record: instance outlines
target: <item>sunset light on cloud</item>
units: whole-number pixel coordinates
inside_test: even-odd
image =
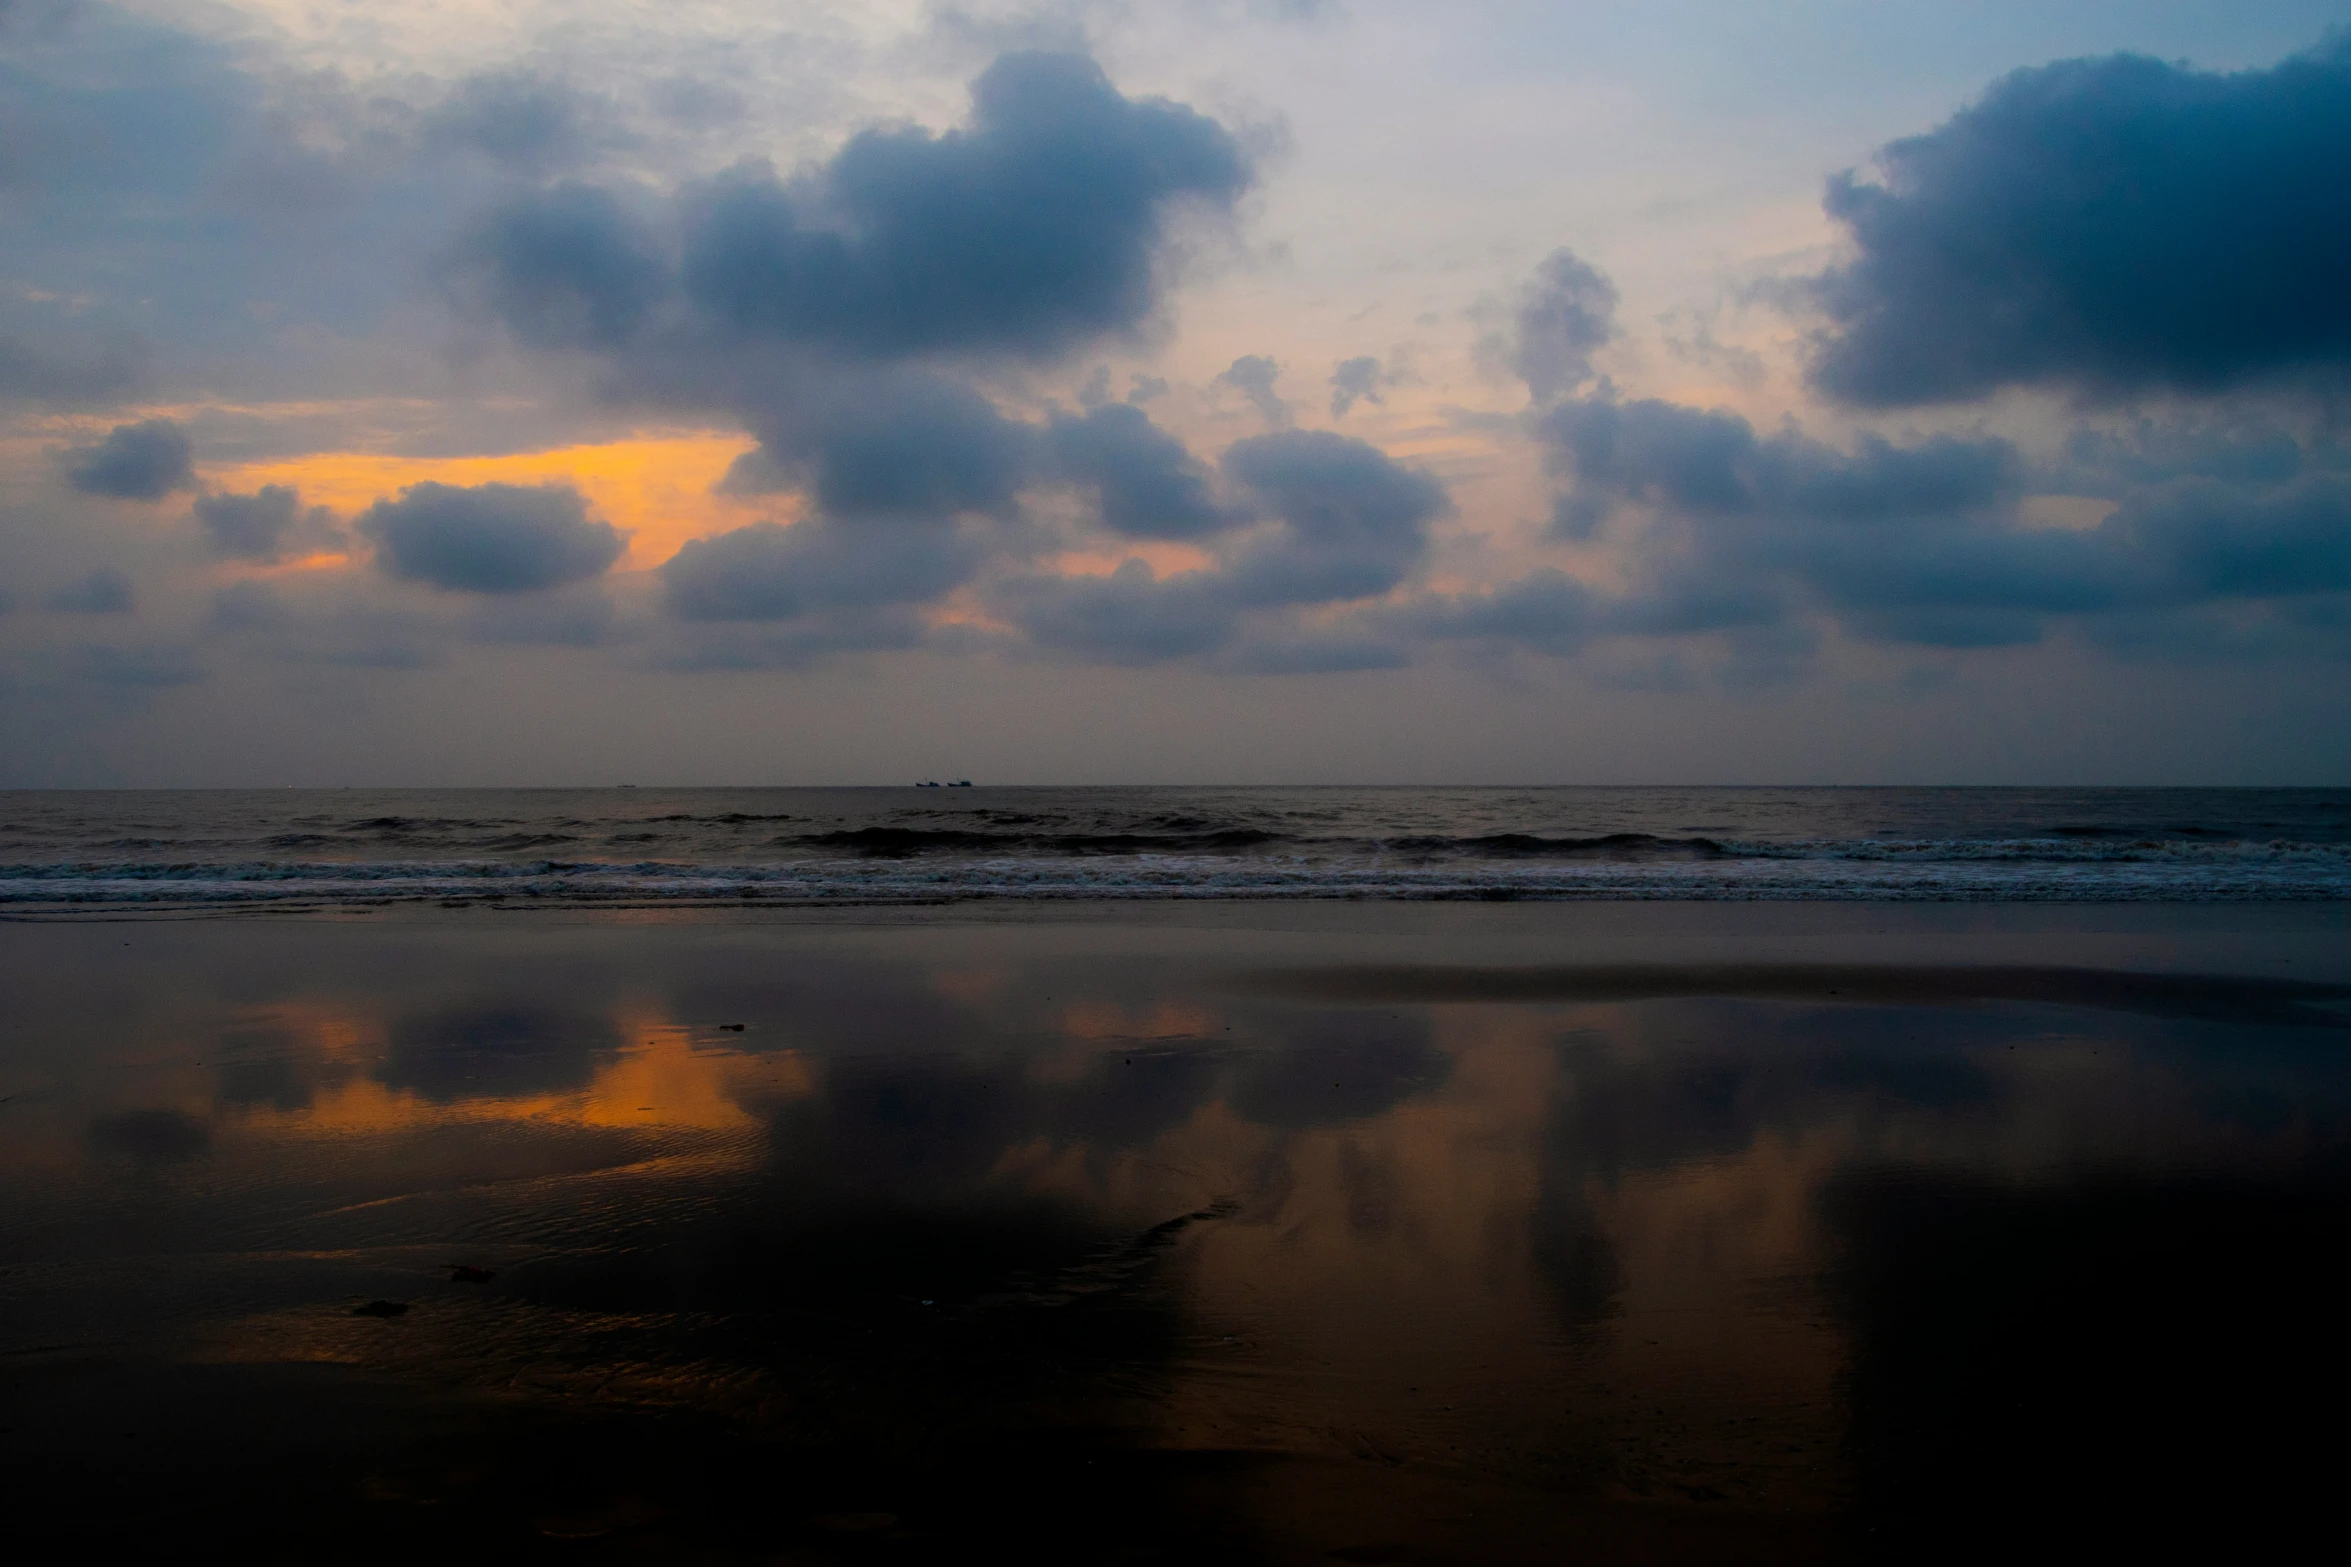
[[[410,485],[425,481],[464,486],[493,482],[519,485],[570,484],[585,495],[599,514],[630,535],[625,568],[646,570],[669,558],[684,541],[739,525],[750,514],[769,515],[790,509],[752,503],[714,493],[732,463],[752,446],[739,436],[712,434],[659,434],[606,444],[473,457],[412,457],[378,453],[320,453],[287,460],[204,467],[202,477],[215,489],[245,492],[276,484],[296,488],[306,501],[352,515]]]
[[[1084,709],[1055,765],[1120,779],[1142,741],[1188,745],[1200,777],[1318,779],[1380,735],[1393,776],[2040,777],[2317,776],[2342,758],[2347,451],[2340,434],[2343,125],[2351,59],[2325,5],[1902,9],[1483,5],[1448,17],[1378,1],[929,6],[193,5],[174,0],[19,0],[1,12],[0,101],[22,152],[0,197],[0,671],[17,782],[326,778],[415,751],[407,723],[471,736],[459,772],[486,782],[639,771],[647,753],[701,776],[893,776],[944,749],[1007,781],[1037,765],[1014,733]],[[506,745],[512,714],[595,711],[555,755]]]

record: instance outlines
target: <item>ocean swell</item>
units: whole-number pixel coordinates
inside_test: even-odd
[[[1184,853],[1136,849],[1137,835],[1054,835],[1050,842],[988,834],[921,833],[910,842],[889,828],[796,839],[810,853],[764,862],[436,859],[333,861],[251,859],[232,862],[97,859],[0,865],[0,905],[21,910],[102,906],[211,907],[430,901],[527,905],[645,903],[897,904],[988,899],[1100,899],[2229,901],[2351,899],[2351,845],[2060,839],[1801,842],[1546,840],[1507,835],[1264,853],[1265,834],[1236,845],[1191,840]]]

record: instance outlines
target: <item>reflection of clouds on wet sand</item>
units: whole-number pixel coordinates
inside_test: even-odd
[[[2196,1208],[2212,1173],[2290,1188],[2351,1141],[2351,1080],[2326,1029],[1977,995],[1926,1006],[1790,992],[1378,1000],[1272,995],[1227,982],[1247,938],[1166,957],[1151,941],[1072,959],[1056,931],[749,932],[590,925],[495,931],[479,953],[434,928],[364,939],[298,929],[312,960],[273,963],[238,931],[193,931],[169,996],[72,997],[8,1001],[83,1050],[53,1053],[0,1154],[9,1247],[41,1235],[41,1269],[9,1275],[34,1321],[99,1321],[117,1341],[198,1344],[217,1363],[307,1361],[594,1408],[646,1405],[711,1412],[773,1441],[929,1451],[1037,1429],[1090,1431],[1193,1457],[1231,1451],[1674,1509],[1806,1517],[1928,1496],[1944,1439],[1917,1418],[1922,1400],[1957,1400],[1996,1445],[1994,1414],[1936,1370],[1951,1325],[1917,1309],[1946,1252],[1974,1259],[1975,1355],[2046,1367],[2015,1287],[2024,1276],[2084,1324],[2128,1306],[2065,1272],[2071,1225],[2187,1237],[2245,1277],[2270,1278],[2246,1241],[2283,1199]],[[2178,1297],[2224,1317],[2236,1296],[2184,1264]],[[2163,1270],[2110,1245],[2100,1266],[2154,1290]],[[396,1320],[353,1316],[372,1297],[409,1306]],[[2003,1252],[2007,1232],[2042,1238],[2032,1258]],[[1857,1460],[1851,1421],[1880,1434]]]

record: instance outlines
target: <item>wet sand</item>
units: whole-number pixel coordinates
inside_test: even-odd
[[[7,923],[0,930],[0,1450],[16,1538],[108,1552],[223,1540],[250,1558],[887,1562],[1018,1554],[1049,1561],[1971,1561],[1995,1550],[2168,1546],[2264,1553],[2326,1514],[2344,1366],[2337,1327],[2351,1222],[2351,910],[2310,907],[1140,906],[785,914],[361,910],[333,917]]]

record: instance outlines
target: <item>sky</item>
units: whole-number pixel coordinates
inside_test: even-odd
[[[2340,3],[1653,0],[1637,4],[1206,0],[847,4],[762,0],[0,0],[0,787],[906,782],[2343,784],[2351,775],[2351,13]]]

